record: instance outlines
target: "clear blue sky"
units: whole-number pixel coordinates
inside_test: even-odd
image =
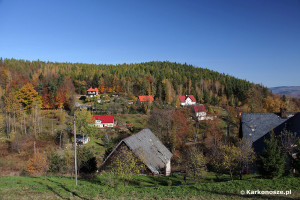
[[[261,83],[268,87],[285,85],[289,86],[296,85],[300,86],[300,0],[211,0],[179,0],[122,0],[118,1],[110,0],[77,0],[35,0],[0,0],[0,57],[7,58],[64,62],[103,63],[109,64],[145,62],[150,61],[168,61],[192,64],[194,66],[207,68],[228,74],[257,83]]]

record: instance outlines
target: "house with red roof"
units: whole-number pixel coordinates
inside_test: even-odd
[[[196,104],[196,100],[193,95],[186,95],[184,96],[179,96],[179,98],[181,106],[185,106],[194,105]]]
[[[149,95],[150,96],[138,96],[140,102],[150,102],[154,101],[154,100],[153,96]]]
[[[94,125],[97,127],[101,128],[108,127],[114,127],[115,122],[114,120],[114,116],[93,116],[92,119],[93,122],[94,120]]]
[[[205,105],[201,104],[193,106],[193,111],[195,114],[196,118],[200,121],[200,120],[204,120],[206,119],[207,111],[205,107]]]
[[[92,88],[92,87],[88,89],[86,95],[88,97],[96,97],[97,96],[99,91],[98,90],[97,88]]]

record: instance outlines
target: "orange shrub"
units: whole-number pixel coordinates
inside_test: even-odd
[[[43,175],[48,169],[48,165],[45,157],[44,154],[40,153],[35,153],[33,157],[28,160],[26,164],[26,170],[30,175],[35,176]]]

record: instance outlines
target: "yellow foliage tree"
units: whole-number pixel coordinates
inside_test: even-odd
[[[17,97],[18,101],[22,104],[25,109],[31,109],[32,103],[35,102],[40,105],[42,104],[42,101],[40,96],[39,96],[37,91],[36,91],[31,83],[27,83],[27,84],[23,86],[23,87],[19,89],[17,93]]]
[[[113,173],[119,175],[121,179],[122,179],[126,182],[123,183],[130,181],[132,179],[133,175],[134,174],[138,174],[142,172],[144,168],[144,164],[139,160],[143,160],[143,152],[141,151],[137,152],[139,156],[140,159],[138,159],[136,155],[125,146],[121,146],[119,150],[116,152],[116,156],[114,157],[114,161],[110,164],[109,168],[111,168]]]
[[[279,97],[275,97],[269,96],[263,100],[263,111],[266,112],[280,112],[280,108],[285,107],[286,107],[286,105]]]

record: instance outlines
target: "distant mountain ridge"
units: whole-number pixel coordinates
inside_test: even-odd
[[[294,97],[300,98],[300,86],[280,86],[278,87],[273,87],[269,88],[273,93],[282,95],[286,95]]]

